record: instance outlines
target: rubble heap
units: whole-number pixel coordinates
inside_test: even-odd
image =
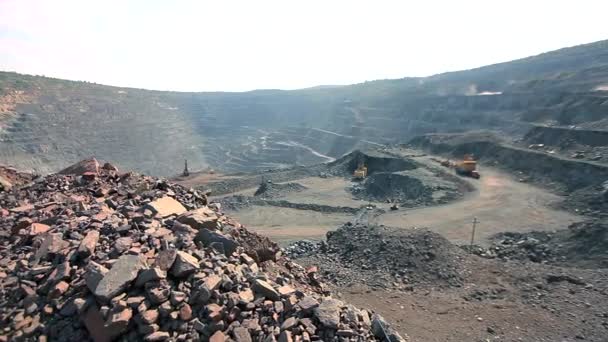
[[[319,265],[322,270],[322,278],[339,285],[347,285],[353,283],[363,283],[371,287],[382,288],[394,287],[408,290],[414,285],[430,285],[434,287],[461,287],[468,274],[467,265],[468,254],[442,237],[442,236],[427,229],[399,229],[361,222],[349,223],[327,233],[326,243],[312,244],[299,242],[288,246],[287,253],[303,264]]]
[[[30,174],[19,171],[11,167],[1,166],[0,164],[0,191],[10,191],[13,186],[18,186],[22,184],[30,182],[34,176]]]
[[[0,193],[0,341],[137,341],[238,341],[345,341],[402,340],[380,317],[323,295],[323,286],[313,271],[308,272],[281,255],[280,249],[268,239],[251,232],[222,214],[219,204],[208,204],[205,195],[161,180],[132,173],[121,173],[111,164],[100,165],[94,158],[73,166],[57,174],[36,178],[29,184]]]
[[[464,249],[485,258],[498,258],[504,260],[517,260],[530,261],[570,267],[599,268],[608,268],[608,257],[606,253],[608,246],[608,221],[601,219],[594,219],[571,224],[567,229],[561,229],[553,232],[535,231],[522,233],[510,232],[499,233],[493,237],[491,245],[486,248],[476,245],[471,251],[468,246]]]
[[[282,197],[290,193],[295,192],[299,192],[303,191],[308,188],[298,183],[283,183],[285,184],[274,183],[270,181],[263,181],[258,188],[254,194],[255,197],[259,197],[263,198],[272,199]]]

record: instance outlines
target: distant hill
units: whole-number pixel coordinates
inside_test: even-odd
[[[574,126],[597,129],[608,129],[606,114],[608,103],[608,40],[562,49],[514,61],[427,77],[372,81],[346,86],[321,86],[293,91],[261,90],[239,93],[197,93],[167,92],[115,87],[6,72],[0,72],[0,163],[45,173],[89,156],[116,161],[124,167],[156,175],[171,175],[181,171],[185,158],[193,169],[209,167],[228,172],[243,171],[315,163],[330,160],[355,149],[381,143],[403,142],[416,135],[433,132],[457,132],[475,129],[489,129],[503,132],[506,136],[519,137],[534,125]]]

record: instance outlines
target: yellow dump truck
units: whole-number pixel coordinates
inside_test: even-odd
[[[466,155],[464,156],[463,160],[456,163],[455,168],[456,173],[460,175],[471,177],[476,179],[480,179],[480,175],[477,169],[477,163],[474,159],[472,155]]]
[[[360,180],[364,179],[367,175],[367,168],[364,164],[360,164],[353,174],[354,179],[359,180]]]

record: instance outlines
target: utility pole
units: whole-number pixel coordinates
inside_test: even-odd
[[[472,231],[471,238],[470,247],[471,251],[474,243],[475,234],[476,230],[476,226],[479,222],[477,218],[478,217],[474,217],[474,218],[472,222]]]

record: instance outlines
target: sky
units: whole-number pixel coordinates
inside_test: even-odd
[[[608,1],[516,0],[505,1],[449,0],[392,1],[374,0],[233,1],[229,0],[121,0],[0,0],[0,70],[94,82],[111,85],[175,91],[242,91],[256,89],[292,89],[323,85],[349,84],[378,79],[424,76],[512,60],[564,47],[608,39],[608,27],[605,23]]]

